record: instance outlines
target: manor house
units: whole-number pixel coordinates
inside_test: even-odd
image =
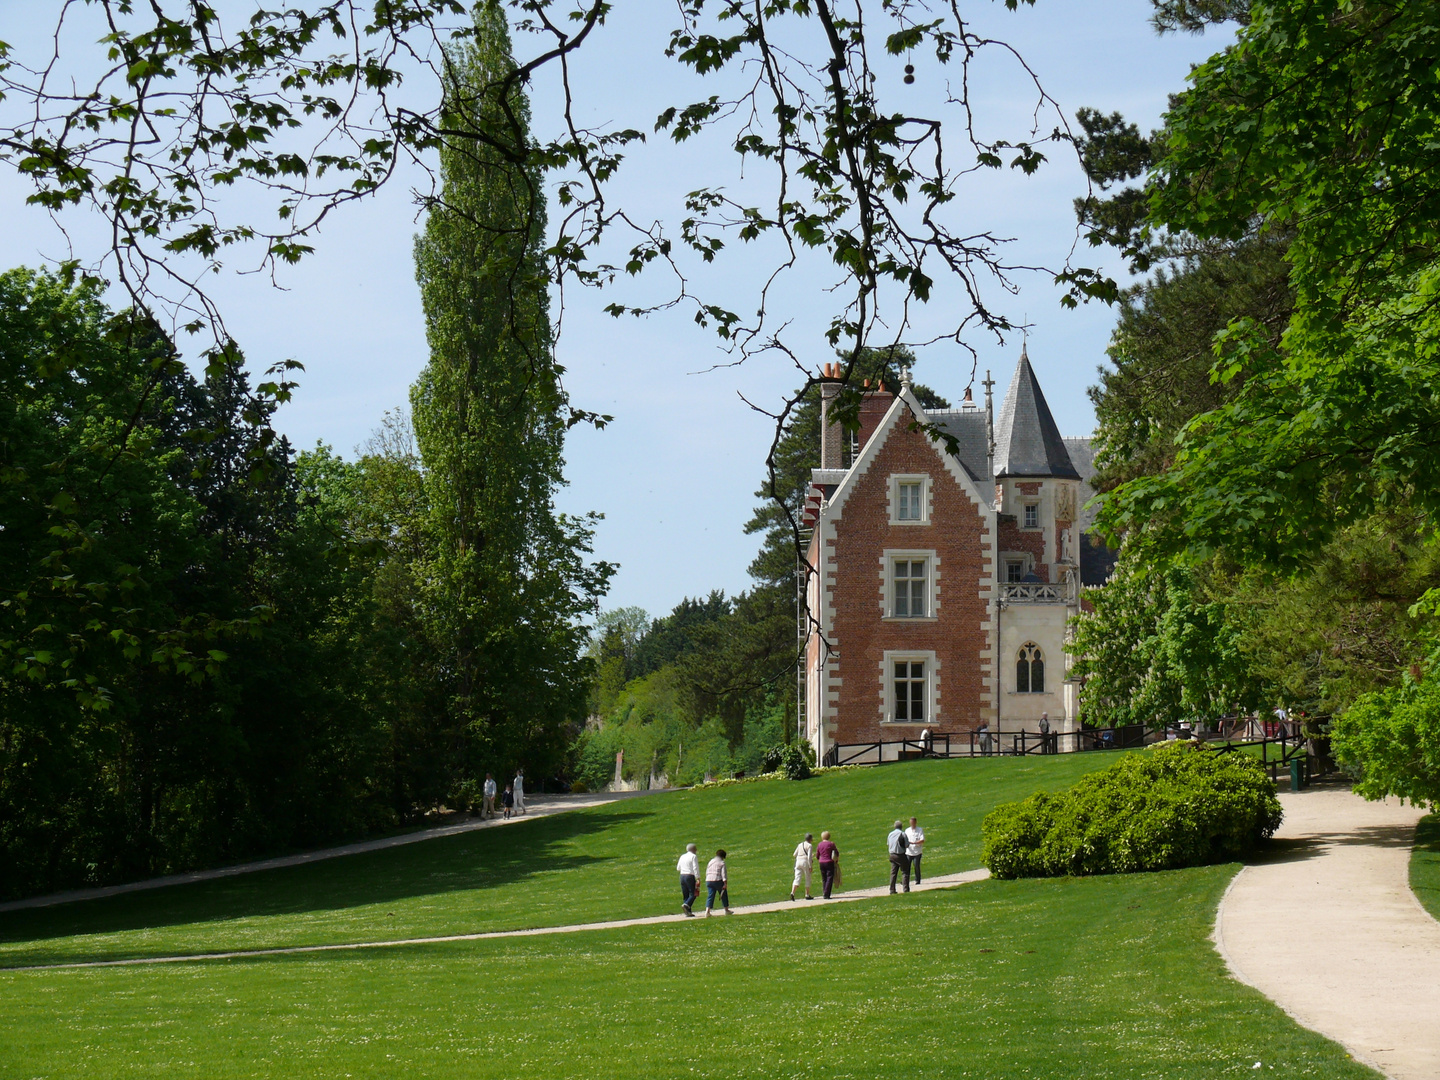
[[[1114,557],[1087,532],[1094,512],[1086,510],[1093,467],[1090,439],[1060,436],[1024,348],[996,422],[988,372],[983,410],[968,391],[959,409],[926,410],[915,396],[907,372],[898,393],[882,387],[863,396],[858,434],[849,444],[829,412],[839,388],[838,368],[828,365],[822,389],[822,446],[803,520],[810,529],[801,725],[820,760],[832,746],[919,739],[926,731],[965,745],[983,720],[1005,740],[1017,730],[1035,731],[1043,713],[1056,733],[1076,728],[1077,687],[1068,677],[1067,620],[1079,610],[1082,586],[1104,582]],[[922,425],[936,427],[951,439],[932,439]]]

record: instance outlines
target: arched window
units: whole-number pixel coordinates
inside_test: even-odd
[[[1043,693],[1045,689],[1044,684],[1044,665],[1043,654],[1038,645],[1033,642],[1027,642],[1019,649],[1016,671],[1016,691],[1022,693]]]

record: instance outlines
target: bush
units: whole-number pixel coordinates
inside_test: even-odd
[[[569,793],[576,794],[587,793],[589,789],[583,780],[576,780],[569,785]]]
[[[782,772],[789,780],[803,780],[809,778],[812,773],[810,757],[801,747],[791,745],[777,744],[766,751],[761,762],[761,769],[763,773]]]
[[[1394,795],[1420,806],[1440,806],[1440,678],[1433,674],[1420,683],[1410,680],[1391,690],[1363,695],[1330,727],[1331,747],[1337,761],[1358,775],[1355,792],[1370,800]]]
[[[1188,742],[1172,742],[1123,757],[1112,766],[1082,779],[1068,790],[1054,794],[1039,793],[1023,801],[999,806],[984,819],[982,860],[996,878],[1043,877],[1153,871],[1221,862],[1243,856],[1272,835],[1282,819],[1282,810],[1261,764],[1249,755],[1205,751]]]

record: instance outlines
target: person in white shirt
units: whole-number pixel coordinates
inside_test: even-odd
[[[803,880],[805,888],[805,899],[809,900],[813,899],[811,884],[815,852],[812,833],[807,833],[794,852],[794,876],[790,897],[791,902],[796,899],[795,892]]]
[[[904,891],[908,893],[910,889],[910,861],[908,855],[908,843],[905,831],[901,821],[896,820],[892,831],[887,837],[887,851],[891,865],[889,893],[896,894],[897,881],[902,871],[904,875]]]
[[[907,844],[907,853],[909,857],[915,884],[919,885],[921,881],[921,862],[925,840],[924,830],[918,826],[917,818],[912,816],[908,827],[905,831],[905,837]]]
[[[710,860],[706,869],[707,896],[706,917],[711,915],[716,897],[719,896],[726,915],[731,914],[728,898],[728,874],[726,864],[726,852],[722,849],[718,849],[715,857]]]
[[[524,795],[524,782],[523,769],[518,769],[513,782],[513,790],[515,806],[515,810],[519,813],[526,813],[526,809]]]
[[[699,870],[696,844],[690,843],[679,859],[677,865],[682,893],[682,908],[686,917],[693,917],[693,905],[698,893],[698,884]]]
[[[482,810],[482,819],[494,818],[495,813],[495,800],[497,792],[497,787],[492,775],[487,772],[483,787]]]

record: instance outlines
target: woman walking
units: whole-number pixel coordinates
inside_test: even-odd
[[[790,897],[792,903],[796,898],[795,894],[803,879],[805,890],[805,899],[809,900],[813,899],[811,887],[813,865],[815,850],[813,843],[813,834],[807,833],[794,852],[794,875]]]
[[[706,918],[710,917],[717,894],[720,898],[725,914],[730,916],[731,912],[728,900],[728,874],[726,864],[726,853],[724,849],[719,849],[707,865],[706,874],[707,893]]]
[[[830,840],[830,831],[822,831],[820,843],[817,848],[816,852],[821,874],[823,890],[823,898],[830,899],[838,868],[839,853],[837,845]]]

